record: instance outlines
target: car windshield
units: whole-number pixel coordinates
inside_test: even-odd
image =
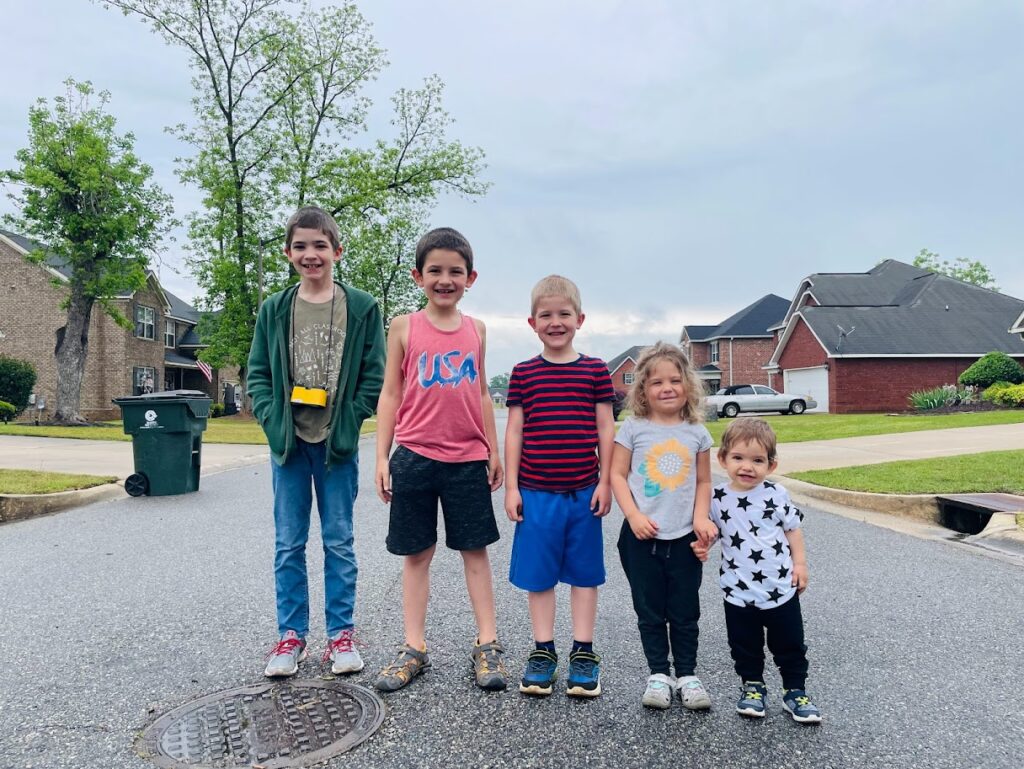
[[[727,388],[724,388],[724,387],[717,390],[716,395],[725,395],[726,393]]]

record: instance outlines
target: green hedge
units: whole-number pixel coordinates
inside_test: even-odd
[[[18,413],[13,405],[4,401],[0,401],[0,421],[6,423]]]
[[[0,354],[0,400],[13,406],[16,415],[24,411],[28,404],[28,400],[36,382],[36,372],[31,363]]]
[[[998,382],[1007,382],[1013,384],[1019,384],[1024,383],[1024,368],[1008,355],[1001,352],[990,352],[977,361],[961,374],[958,380],[960,384],[986,388]]]
[[[1024,384],[1012,384],[1008,382],[997,382],[989,387],[983,392],[981,397],[985,400],[999,405],[1011,407],[1020,407],[1024,406]]]

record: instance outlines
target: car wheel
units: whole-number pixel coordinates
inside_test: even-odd
[[[722,412],[725,417],[734,418],[739,414],[739,409],[738,405],[733,403],[729,403],[724,406]]]
[[[790,405],[790,413],[795,414],[802,414],[806,410],[806,406],[804,401],[798,400],[794,400]]]

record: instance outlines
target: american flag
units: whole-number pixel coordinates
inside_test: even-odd
[[[208,381],[212,383],[212,369],[210,365],[201,360],[196,359],[196,363],[198,368]]]

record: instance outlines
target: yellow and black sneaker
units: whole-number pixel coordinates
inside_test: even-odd
[[[544,649],[534,649],[527,658],[526,667],[519,687],[519,691],[526,694],[545,696],[551,694],[553,684],[557,678],[557,670],[558,658],[555,652]]]
[[[477,643],[473,648],[470,657],[473,664],[476,684],[481,689],[492,691],[500,691],[506,689],[508,684],[508,674],[502,661],[504,650],[503,646],[496,640],[488,643]]]
[[[402,688],[423,672],[430,668],[430,662],[425,648],[420,651],[407,644],[399,647],[397,656],[391,664],[382,669],[374,681],[374,685],[378,690],[386,692],[395,691]]]

